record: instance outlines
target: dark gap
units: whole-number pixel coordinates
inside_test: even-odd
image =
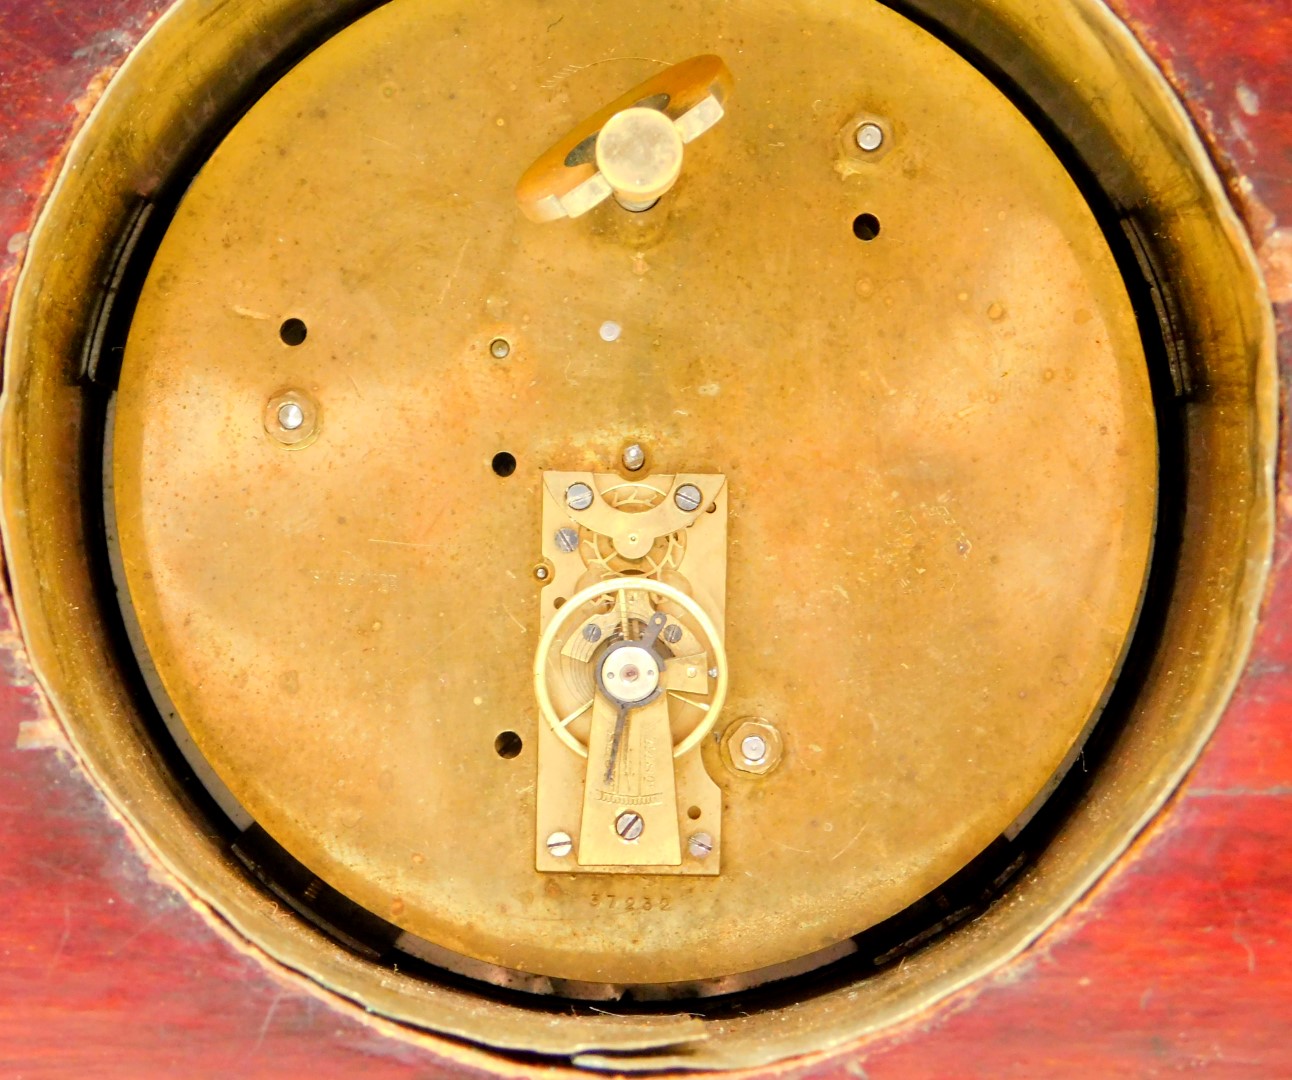
[[[399,929],[320,883],[255,825],[240,837],[190,769],[157,712],[128,643],[120,610],[108,563],[101,470],[105,414],[135,304],[156,249],[192,177],[231,128],[272,84],[318,45],[378,4],[353,5],[324,29],[290,45],[266,66],[259,80],[191,152],[158,197],[155,213],[139,223],[128,260],[110,276],[113,287],[100,303],[104,322],[95,321],[84,361],[95,382],[86,388],[84,519],[88,551],[98,585],[100,611],[116,641],[121,666],[155,748],[161,753],[195,823],[208,832],[217,831],[254,876],[327,934],[363,954],[437,982],[541,1014],[584,1015],[612,1011],[644,1015],[685,1011],[709,1018],[742,1016],[802,1001],[852,983],[866,973],[889,967],[917,946],[989,908],[1004,887],[1048,843],[1124,724],[1158,645],[1174,583],[1182,529],[1187,459],[1181,410],[1170,360],[1188,361],[1169,350],[1153,288],[1169,287],[1169,280],[1150,285],[1122,222],[1136,223],[1131,233],[1149,244],[1153,230],[1137,223],[1148,208],[1134,201],[1134,181],[1126,163],[1098,147],[1079,152],[1046,111],[1062,116],[1071,91],[1057,86],[1018,50],[993,60],[963,39],[966,34],[984,41],[991,17],[981,9],[947,0],[885,0],[889,6],[956,50],[995,83],[1022,111],[1066,167],[1096,215],[1125,280],[1142,331],[1157,414],[1161,461],[1158,535],[1143,610],[1120,677],[1082,755],[1035,818],[1014,840],[999,839],[945,884],[909,908],[854,938],[859,953],[810,974],[723,998],[653,1003],[583,1003],[498,988],[444,971],[389,948]],[[865,213],[854,220],[854,234],[868,242],[879,234],[879,219]],[[507,477],[515,471],[515,457],[502,452],[493,459],[494,472]],[[1009,63],[1029,83],[1031,97],[1001,65]],[[873,234],[862,235],[862,220],[873,222]]]
[[[852,226],[854,235],[860,240],[869,242],[877,238],[880,232],[880,221],[875,215],[868,213],[862,213],[855,218]]]
[[[514,731],[505,731],[498,735],[494,742],[494,748],[499,757],[510,760],[519,756],[523,748],[523,742],[520,736]]]
[[[306,324],[298,318],[289,318],[283,322],[280,328],[280,338],[285,345],[295,347],[303,344],[306,339],[308,331]]]

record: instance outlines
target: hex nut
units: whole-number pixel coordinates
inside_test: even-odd
[[[744,718],[735,721],[727,728],[722,740],[722,756],[727,765],[734,771],[743,775],[760,776],[770,773],[778,766],[783,756],[783,740],[777,728],[769,722],[760,718]],[[761,756],[752,756],[761,750]]]
[[[286,450],[303,450],[317,439],[321,425],[321,409],[318,402],[307,392],[297,389],[285,389],[269,398],[264,406],[263,423],[266,434]]]

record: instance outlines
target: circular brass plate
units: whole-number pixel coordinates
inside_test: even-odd
[[[1177,317],[1172,330],[1195,391],[1175,406],[1183,455],[1170,474],[1182,487],[1179,521],[1166,520],[1160,543],[1167,567],[1144,627],[1147,651],[1123,723],[1107,728],[1099,766],[1081,774],[1083,795],[1057,823],[1057,834],[1015,878],[1008,898],[887,967],[842,964],[832,978],[795,983],[794,993],[746,994],[713,1010],[689,1001],[678,1010],[605,1006],[555,1010],[534,998],[479,993],[470,985],[372,961],[334,943],[251,879],[157,748],[124,666],[101,585],[101,561],[85,540],[100,527],[88,495],[103,464],[92,440],[101,405],[72,362],[95,332],[93,299],[111,277],[112,256],[150,194],[186,180],[192,155],[205,148],[208,126],[242,112],[271,63],[366,8],[365,0],[266,0],[236,5],[177,0],[109,85],[72,146],[29,243],[8,322],[0,403],[0,467],[6,566],[28,655],[83,767],[139,844],[220,934],[231,928],[271,969],[306,973],[333,1006],[390,1017],[453,1037],[431,1044],[464,1067],[547,1076],[554,1061],[613,1071],[744,1068],[837,1048],[907,1020],[1010,960],[1060,918],[1128,848],[1195,762],[1234,689],[1257,622],[1272,551],[1279,398],[1273,317],[1250,243],[1188,115],[1133,37],[1100,0],[918,0],[916,7],[1006,72],[1047,114],[1149,246]],[[568,38],[552,40],[551,77],[588,61]],[[477,1053],[466,1044],[524,1053],[533,1066]],[[874,120],[891,136],[886,118],[862,112],[848,121]]]
[[[1025,813],[1078,744],[1114,679],[1140,604],[1156,519],[1156,431],[1144,356],[1127,294],[1093,215],[1043,139],[985,78],[928,34],[878,4],[757,2],[728,5],[393,1],[328,41],[274,86],[235,127],[192,184],[162,242],[128,336],[112,443],[119,550],[146,651],[194,743],[248,814],[326,883],[413,934],[482,962],[565,979],[618,983],[696,981],[776,965],[830,946],[902,910],[961,868]],[[627,439],[645,444],[654,470],[722,472],[730,495],[727,718],[763,716],[784,733],[784,761],[764,779],[732,775],[714,742],[705,759],[724,792],[724,867],[714,879],[542,876],[532,864],[537,710],[529,675],[538,630],[539,470],[613,468]],[[536,226],[519,215],[512,189],[529,162],[568,127],[659,67],[703,51],[724,56],[737,80],[727,119],[689,149],[682,180],[655,215],[636,220],[609,203],[580,221]],[[290,387],[319,402],[327,422],[308,448],[291,452],[265,433],[265,403]],[[892,133],[880,160],[841,157],[840,133],[861,114],[882,117]],[[506,761],[493,748],[501,731],[518,731],[528,751]],[[291,317],[309,327],[302,345],[284,345],[278,328]],[[860,241],[852,223],[863,212],[879,219],[879,237]],[[508,479],[489,469],[500,450],[520,462]],[[598,334],[607,319],[624,328],[614,343]],[[497,337],[512,343],[505,361],[489,354]]]

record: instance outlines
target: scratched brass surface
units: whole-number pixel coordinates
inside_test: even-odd
[[[748,2],[737,5],[426,3],[396,0],[324,44],[266,94],[220,146],[184,198],[147,279],[124,354],[113,445],[116,517],[130,600],[169,699],[215,772],[251,815],[325,882],[406,930],[477,960],[552,977],[619,984],[709,979],[779,964],[833,944],[903,909],[971,860],[1028,808],[1085,729],[1113,678],[1140,600],[1155,519],[1156,441],[1145,362],[1125,291],[1091,212],[1041,137],[981,74],[911,23],[874,4]],[[717,877],[622,880],[623,909],[606,905],[604,880],[538,875],[532,856],[537,712],[528,674],[540,620],[531,568],[540,552],[541,471],[605,469],[628,438],[641,438],[658,470],[723,473],[730,502],[726,644],[732,678],[726,715],[766,717],[785,733],[782,767],[763,779],[733,777],[712,740],[706,762],[724,792],[723,869]],[[724,56],[736,78],[726,120],[690,148],[684,177],[639,239],[611,203],[578,222],[534,225],[517,212],[515,182],[546,144],[666,62],[707,51]],[[322,431],[310,447],[288,453],[263,431],[265,401],[294,386],[320,402]],[[888,119],[892,148],[874,164],[841,154],[838,134],[861,110]],[[289,348],[277,333],[289,316],[308,324],[308,340]],[[878,216],[882,234],[867,244],[851,228],[862,211]],[[514,729],[528,750],[504,761],[493,742]],[[507,479],[489,469],[499,450],[520,461]],[[601,340],[603,320],[622,325],[620,341]],[[512,343],[504,362],[488,352],[499,335]]]
[[[272,969],[306,973],[337,1008],[392,1017],[451,1039],[406,1033],[468,1069],[550,1078],[552,1061],[594,1069],[741,1068],[841,1047],[922,1013],[1014,957],[1063,916],[1119,857],[1185,776],[1220,717],[1244,663],[1257,620],[1272,548],[1278,397],[1272,314],[1250,243],[1184,109],[1130,34],[1100,0],[1001,0],[988,7],[962,0],[920,0],[932,17],[961,32],[1035,98],[1047,101],[1056,124],[1088,160],[1101,160],[1100,179],[1154,236],[1179,307],[1179,333],[1202,394],[1182,407],[1188,482],[1179,570],[1163,603],[1161,639],[1129,717],[1054,840],[1011,886],[1009,900],[925,946],[900,964],[766,1001],[745,997],[738,1011],[707,1016],[692,1002],[681,1012],[619,1015],[613,1006],[561,1015],[368,962],[293,917],[232,858],[152,743],[121,670],[86,548],[85,476],[100,469],[84,435],[94,419],[74,366],[111,253],[141,195],[148,196],[259,79],[266,60],[363,5],[345,0],[178,0],[129,59],[83,127],[30,240],[13,301],[5,344],[2,420],[3,526],[9,582],[32,664],[80,762],[134,837],[220,934],[232,929]],[[534,1066],[500,1059],[480,1047],[542,1055]],[[766,20],[796,46],[793,6],[785,5],[786,20]],[[584,61],[556,45],[551,67]]]

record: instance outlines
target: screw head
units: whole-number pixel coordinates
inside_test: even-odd
[[[644,449],[639,444],[633,443],[624,450],[622,457],[624,467],[629,471],[640,471],[645,465],[646,457]]]
[[[319,434],[320,408],[318,403],[303,391],[291,389],[272,396],[266,403],[263,415],[263,425],[267,434],[285,448],[294,450],[303,449],[311,444]]]
[[[675,623],[666,626],[662,632],[662,636],[667,644],[671,645],[676,644],[680,641],[683,635],[683,628],[679,625]]]
[[[657,662],[651,652],[639,646],[623,644],[612,648],[601,663],[600,672],[603,687],[612,698],[624,705],[632,705],[644,701],[652,696],[659,687],[660,675]]]
[[[602,638],[602,630],[596,624],[587,624],[583,630],[583,636],[585,640],[591,643],[596,643]]]
[[[595,496],[591,487],[585,483],[579,482],[570,486],[566,492],[566,501],[569,508],[576,511],[585,510],[592,505]]]
[[[566,553],[573,553],[579,547],[579,536],[576,529],[568,527],[563,527],[556,532],[554,539],[559,550]]]
[[[674,496],[676,505],[685,512],[690,512],[698,509],[703,501],[703,495],[699,488],[693,484],[685,484],[678,489]]]
[[[296,431],[304,424],[304,414],[299,404],[295,402],[286,402],[279,406],[277,414],[279,426],[285,431]]]
[[[856,131],[856,142],[861,151],[872,152],[880,148],[884,140],[884,131],[878,124],[871,122],[865,122]]]
[[[740,747],[741,753],[748,764],[756,765],[763,763],[767,755],[767,743],[764,737],[760,735],[747,735],[742,740]]]
[[[691,835],[688,839],[688,850],[691,856],[698,859],[705,859],[713,851],[713,839],[711,835],[705,832],[698,832]]]
[[[563,831],[557,831],[549,835],[546,842],[547,849],[552,856],[559,858],[564,858],[570,855],[573,849],[573,842],[571,836]]]
[[[490,352],[493,357],[500,360],[505,359],[509,356],[511,349],[510,343],[504,338],[497,338],[492,341],[490,345]]]
[[[640,838],[644,830],[644,822],[640,815],[632,811],[625,811],[619,815],[615,822],[615,831],[620,838],[627,842],[633,842]]]

